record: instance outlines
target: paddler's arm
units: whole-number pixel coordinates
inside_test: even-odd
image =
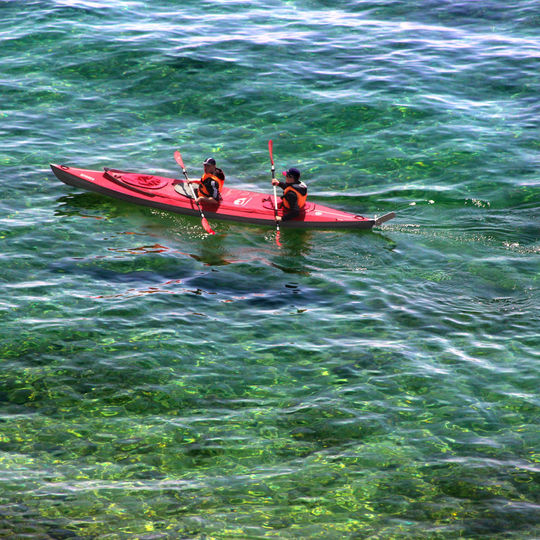
[[[286,182],[280,182],[276,179],[272,179],[272,185],[274,185],[281,188],[281,189],[285,189],[287,185]]]
[[[196,199],[196,202],[204,202],[217,204],[218,202],[217,200],[211,197],[201,196]]]

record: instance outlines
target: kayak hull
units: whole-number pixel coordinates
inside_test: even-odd
[[[126,172],[113,169],[101,171],[83,169],[62,165],[51,164],[51,169],[57,178],[68,185],[137,204],[186,215],[200,216],[200,212],[191,195],[191,191],[186,181],[153,175]],[[234,221],[275,227],[273,196],[261,193],[224,187],[222,191],[222,201],[218,204],[203,204],[203,210],[207,219],[214,219]],[[295,219],[279,223],[280,227],[310,229],[369,229],[378,224],[377,220],[338,210],[314,203],[308,202],[302,215]],[[278,216],[283,213],[279,209]]]

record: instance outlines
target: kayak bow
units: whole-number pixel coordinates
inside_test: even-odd
[[[186,215],[200,216],[200,212],[189,191],[185,180],[176,179],[147,174],[134,173],[107,168],[103,171],[87,170],[64,165],[51,164],[51,169],[58,179],[68,185],[138,204]],[[224,187],[221,193],[222,199],[218,205],[205,203],[201,205],[208,218],[250,223],[272,227],[276,225],[274,203],[271,196],[263,193]],[[393,212],[377,219],[368,218],[307,201],[303,214],[293,220],[281,222],[281,227],[324,229],[369,229],[395,217]]]

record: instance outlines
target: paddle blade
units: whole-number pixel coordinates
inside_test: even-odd
[[[204,229],[208,234],[215,235],[215,231],[211,228],[206,218],[204,217],[203,217],[201,222]]]
[[[274,165],[273,154],[273,141],[271,140],[270,139],[268,143],[270,158],[271,164]]]
[[[280,241],[280,232],[281,231],[277,230],[276,235],[276,242],[277,246],[282,247],[282,245]]]
[[[183,169],[185,169],[184,163],[181,155],[179,151],[178,150],[174,152],[174,157],[176,161],[180,166]]]

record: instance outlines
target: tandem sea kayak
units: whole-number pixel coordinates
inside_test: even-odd
[[[66,184],[137,204],[151,207],[186,215],[199,216],[200,212],[191,195],[191,191],[186,181],[149,174],[136,173],[106,168],[102,171],[82,169],[64,165],[51,164],[51,169],[58,179]],[[268,226],[275,226],[274,209],[274,197],[268,194],[225,187],[221,191],[222,199],[218,205],[203,203],[202,207],[207,218],[249,223]],[[284,228],[327,229],[370,229],[396,216],[393,212],[375,219],[338,210],[307,201],[305,211],[295,219],[279,223]],[[280,208],[278,215],[283,214]]]

